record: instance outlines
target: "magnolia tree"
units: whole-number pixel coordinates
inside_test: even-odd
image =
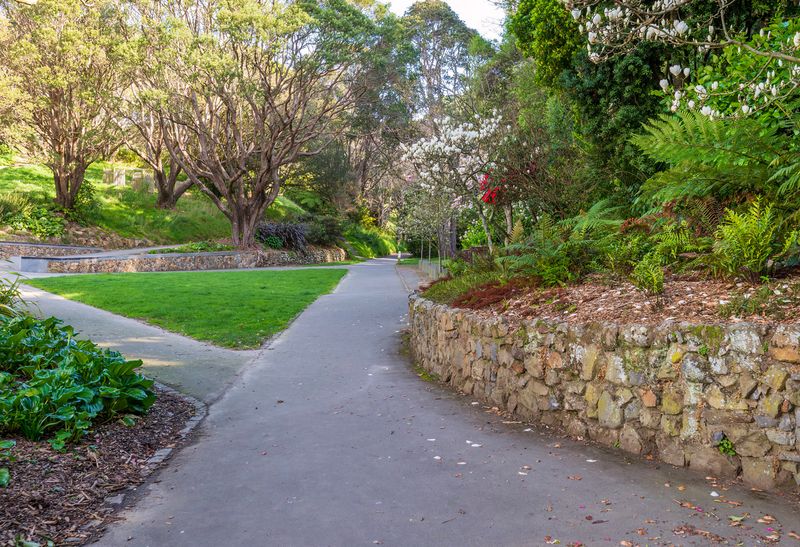
[[[679,64],[672,64],[658,85],[671,96],[671,111],[682,108],[697,109],[708,117],[745,116],[771,107],[791,118],[784,105],[794,97],[800,83],[800,20],[795,18],[768,26],[753,36],[748,36],[747,29],[738,28],[731,13],[735,0],[714,0],[712,9],[708,9],[709,2],[704,0],[617,0],[612,8],[600,0],[566,0],[565,5],[586,35],[590,58],[597,63],[616,54],[628,52],[641,41],[655,41],[685,48],[695,48],[703,61],[708,59],[707,53],[717,53],[712,62],[691,74],[692,70]]]
[[[494,153],[502,137],[501,118],[496,112],[485,118],[477,117],[472,121],[458,122],[450,118],[445,118],[436,122],[437,132],[433,136],[420,139],[404,149],[404,159],[414,168],[422,190],[450,202],[453,214],[468,208],[475,210],[481,220],[490,250],[493,246],[484,198],[486,194],[486,188],[480,188],[484,176],[492,164]]]

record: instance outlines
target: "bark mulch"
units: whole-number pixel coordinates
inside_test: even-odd
[[[195,405],[173,393],[160,391],[158,399],[146,416],[139,418],[133,426],[127,426],[116,420],[100,425],[78,443],[71,445],[62,454],[53,450],[46,441],[34,442],[19,438],[12,454],[17,460],[9,465],[11,481],[8,487],[0,490],[0,546],[15,546],[15,538],[47,545],[50,540],[56,545],[81,545],[96,537],[113,516],[114,508],[105,500],[145,481],[148,461],[159,449],[175,447],[182,440],[180,433],[186,423],[196,412]]]
[[[795,323],[800,321],[800,272],[795,271],[785,277],[770,281],[766,286],[743,282],[733,282],[699,276],[673,276],[666,279],[664,293],[658,297],[645,295],[626,280],[591,276],[582,284],[546,289],[511,281],[504,285],[495,284],[479,287],[459,297],[454,305],[465,309],[479,310],[488,315],[502,315],[513,321],[540,319],[556,322],[606,322],[653,325],[668,321],[698,323],[747,322],[764,323]]]

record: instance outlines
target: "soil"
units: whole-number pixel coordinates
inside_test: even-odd
[[[179,433],[196,410],[192,403],[174,394],[162,391],[148,414],[138,419],[134,426],[126,426],[117,420],[98,426],[78,443],[70,446],[63,454],[53,450],[46,441],[34,442],[16,437],[17,445],[10,451],[17,460],[8,465],[11,475],[9,487],[0,490],[0,546],[14,546],[16,537],[46,545],[48,540],[57,545],[83,545],[98,535],[113,517],[114,508],[106,502],[106,498],[119,494],[131,487],[142,483],[145,478],[148,460],[159,449],[176,446],[180,439]]]
[[[658,296],[647,295],[637,289],[629,281],[599,276],[591,276],[582,284],[546,289],[516,280],[503,285],[496,283],[476,288],[460,297],[453,305],[518,320],[536,318],[556,322],[566,321],[583,322],[608,322],[651,325],[669,321],[712,324],[724,322],[793,323],[800,321],[800,272],[795,270],[765,285],[742,282],[733,282],[699,276],[672,276],[666,280],[663,294]]]

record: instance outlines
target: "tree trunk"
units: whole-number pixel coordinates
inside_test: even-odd
[[[493,245],[491,234],[483,207],[479,206],[478,211],[487,240],[487,244],[488,248],[490,254],[493,254],[494,250]]]
[[[505,205],[504,208],[505,217],[506,225],[506,245],[511,244],[511,236],[514,228],[513,221],[513,210],[511,205]]]
[[[454,259],[458,257],[458,220],[456,215],[453,215],[450,220],[450,224],[449,243],[451,255]]]
[[[54,179],[56,190],[56,202],[59,207],[65,210],[72,210],[75,206],[77,196],[84,179],[85,171],[87,166],[79,165],[70,170],[64,166],[56,166],[52,168],[54,175]]]
[[[174,209],[179,198],[193,185],[191,181],[187,181],[180,185],[177,184],[177,178],[181,172],[180,166],[171,161],[169,173],[166,173],[164,169],[153,169],[154,180],[158,194],[156,207],[160,209]]]

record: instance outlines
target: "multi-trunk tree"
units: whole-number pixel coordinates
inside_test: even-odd
[[[148,39],[159,44],[158,64],[161,72],[153,78],[154,90],[150,105],[166,119],[164,138],[170,153],[192,182],[200,188],[231,221],[233,242],[242,248],[254,245],[255,228],[267,207],[275,201],[282,187],[282,171],[293,163],[316,154],[344,130],[340,117],[351,109],[364,89],[363,75],[370,60],[370,49],[378,33],[375,20],[345,0],[327,0],[322,2],[255,0],[210,1],[202,3],[163,2],[172,15],[149,23]]]
[[[40,0],[35,3],[22,3],[11,0],[0,0],[0,64],[9,86],[3,93],[14,93],[18,103],[12,111],[5,112],[10,118],[3,139],[20,147],[30,155],[39,158],[53,171],[57,204],[64,209],[73,209],[87,168],[93,162],[108,157],[121,142],[119,128],[115,121],[115,104],[120,93],[126,86],[123,71],[118,70],[120,51],[128,32],[128,19],[122,4],[107,0],[84,2],[80,0]]]

